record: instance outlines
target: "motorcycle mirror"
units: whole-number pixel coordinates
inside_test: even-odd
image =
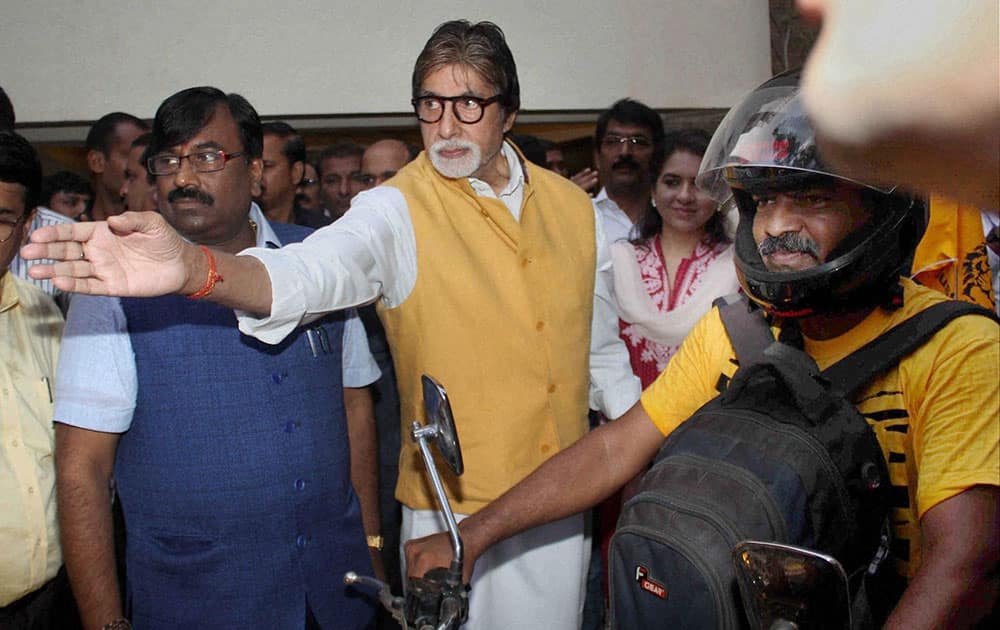
[[[434,432],[434,441],[438,451],[455,475],[460,476],[464,471],[464,467],[459,440],[449,401],[444,387],[433,378],[425,374],[421,378],[422,382],[424,405],[427,422],[426,428],[431,428]]]
[[[733,549],[732,557],[745,610],[752,627],[764,629],[777,628],[808,628],[838,630],[851,627],[850,603],[847,576],[842,566],[835,558],[809,549],[776,543],[756,541],[742,541]]]

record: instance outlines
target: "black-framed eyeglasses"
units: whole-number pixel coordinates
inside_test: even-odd
[[[452,110],[458,121],[467,124],[476,124],[483,118],[485,108],[491,104],[498,102],[501,98],[500,93],[488,98],[481,98],[467,95],[450,97],[434,96],[423,96],[412,99],[411,103],[419,120],[425,123],[436,123],[442,119],[445,109],[445,102],[451,102]]]
[[[638,135],[634,136],[621,136],[614,134],[606,134],[602,141],[602,145],[608,148],[617,148],[627,144],[634,148],[647,148],[652,146],[651,140],[647,137]]]
[[[150,173],[155,176],[173,175],[180,170],[182,160],[187,159],[196,172],[213,172],[223,170],[230,160],[243,156],[244,152],[229,153],[221,150],[205,150],[193,152],[185,155],[158,155],[147,159],[147,167]]]
[[[23,214],[15,220],[11,221],[7,219],[0,219],[0,244],[7,242],[14,234],[20,224],[24,222],[27,217],[27,214]]]

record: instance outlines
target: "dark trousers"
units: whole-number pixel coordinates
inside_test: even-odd
[[[81,625],[64,566],[54,578],[36,590],[0,609],[0,627],[4,630],[78,630]]]

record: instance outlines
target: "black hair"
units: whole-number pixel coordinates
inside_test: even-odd
[[[284,140],[284,144],[281,151],[291,165],[297,162],[306,162],[307,156],[304,140],[297,130],[289,124],[282,121],[266,122],[262,125],[263,135],[273,135]]]
[[[517,146],[529,161],[544,168],[546,166],[545,161],[545,156],[546,150],[539,139],[535,136],[526,134],[511,134],[510,138]]]
[[[655,151],[650,163],[650,170],[653,190],[655,191],[656,182],[667,160],[676,152],[683,151],[703,158],[712,137],[708,132],[700,129],[685,129],[664,134],[662,150]],[[651,202],[643,212],[636,224],[634,243],[639,243],[659,233],[662,228],[662,218]],[[713,244],[731,241],[725,231],[725,223],[722,213],[715,211],[705,224],[706,241]]]
[[[14,127],[16,118],[13,105],[7,94],[1,86],[0,88],[0,131],[12,131]]]
[[[93,124],[88,132],[85,142],[85,146],[88,151],[95,150],[107,155],[113,143],[120,125],[125,124],[130,124],[144,131],[149,131],[149,125],[141,119],[133,115],[123,112],[113,112],[103,116]]]
[[[92,190],[88,180],[74,172],[64,170],[46,177],[42,181],[39,200],[42,205],[50,206],[52,197],[57,193],[62,192],[76,194],[92,195]]]
[[[603,141],[608,125],[612,120],[622,123],[646,127],[651,132],[654,150],[661,150],[664,139],[664,129],[662,120],[659,114],[641,102],[629,98],[625,98],[616,102],[599,116],[595,128],[595,148],[599,149]]]
[[[155,115],[149,152],[153,155],[188,141],[210,122],[220,104],[226,106],[237,125],[246,160],[260,158],[262,154],[262,127],[258,114],[251,104],[241,95],[233,93],[227,94],[214,87],[203,86],[185,89],[170,96],[160,105]]]
[[[500,94],[499,102],[507,115],[520,110],[520,91],[516,65],[502,30],[494,23],[485,21],[473,24],[467,20],[453,20],[439,25],[428,40],[416,61],[412,76],[412,98],[419,98],[423,82],[429,74],[442,67],[455,64],[465,66],[474,70]]]
[[[363,147],[353,142],[347,141],[342,141],[329,146],[323,149],[318,156],[315,165],[318,175],[321,179],[323,175],[321,167],[324,161],[330,158],[337,158],[356,157],[360,159],[363,155],[364,151]]]
[[[28,213],[38,205],[40,195],[42,179],[42,169],[36,151],[27,140],[15,132],[0,130],[0,181],[21,185],[25,188],[24,201],[24,212]]]

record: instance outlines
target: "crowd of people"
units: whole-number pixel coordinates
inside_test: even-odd
[[[997,209],[915,192],[824,164],[815,151],[816,134],[801,108],[797,74],[778,77],[737,104],[718,130],[665,130],[660,113],[629,97],[615,103],[595,120],[593,166],[569,177],[559,145],[512,133],[521,103],[515,58],[497,25],[456,20],[435,29],[413,65],[412,101],[423,147],[388,138],[364,147],[345,141],[324,148],[311,163],[302,134],[285,122],[262,123],[251,102],[213,87],[186,88],[162,101],[151,122],[117,111],[95,122],[86,139],[88,179],[64,170],[44,177],[36,150],[14,130],[14,107],[0,90],[0,416],[4,440],[0,487],[10,503],[0,520],[0,628],[391,628],[369,593],[342,584],[345,571],[372,574],[400,589],[406,578],[449,563],[452,550],[408,425],[423,415],[420,375],[431,374],[448,388],[465,461],[463,476],[441,472],[466,545],[470,628],[601,628],[605,625],[607,548],[618,511],[667,436],[730,381],[739,366],[714,301],[741,291],[766,314],[779,339],[806,351],[822,369],[928,306],[949,298],[973,301],[999,314]],[[872,427],[890,467],[894,567],[909,584],[886,621],[889,628],[962,627],[980,622],[995,605],[1000,557],[1000,390],[998,325],[986,317],[965,317],[946,325],[930,342],[868,385],[853,401]]]

